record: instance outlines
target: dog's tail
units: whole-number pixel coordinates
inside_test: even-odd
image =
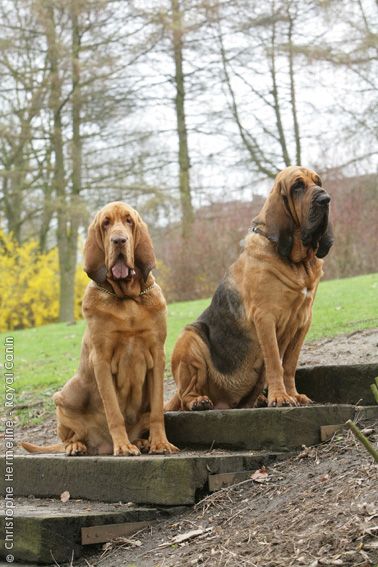
[[[65,453],[65,447],[63,443],[44,446],[40,446],[27,442],[22,442],[21,445],[24,449],[30,453]]]

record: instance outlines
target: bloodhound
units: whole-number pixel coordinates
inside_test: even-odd
[[[112,202],[99,211],[90,226],[84,252],[84,269],[93,281],[87,287],[83,301],[83,312],[88,324],[83,340],[79,370],[53,398],[57,408],[58,434],[63,443],[46,447],[38,447],[29,443],[23,443],[23,447],[30,452],[64,452],[68,455],[95,454],[140,455],[140,449],[152,453],[171,453],[178,450],[166,439],[163,415],[163,381],[165,361],[164,344],[166,337],[166,302],[151,273],[155,260],[152,244],[146,225],[135,210],[121,202]],[[148,431],[149,439],[141,439]]]
[[[273,187],[259,215],[254,219],[242,253],[228,271],[223,281],[216,290],[210,305],[195,322],[186,327],[176,343],[172,357],[172,370],[177,386],[176,394],[165,406],[166,410],[197,410],[254,407],[264,387],[268,387],[268,406],[306,405],[312,402],[306,395],[296,392],[295,373],[300,350],[311,323],[312,306],[322,272],[323,260],[333,243],[332,230],[328,220],[330,196],[324,189],[318,175],[312,170],[302,167],[289,167],[278,173]]]

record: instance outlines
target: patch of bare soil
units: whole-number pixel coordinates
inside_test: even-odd
[[[378,328],[357,331],[352,333],[305,343],[302,349],[299,366],[308,366],[348,364],[378,363]],[[34,401],[29,411],[30,417],[40,417],[41,424],[16,428],[16,442],[26,440],[34,443],[43,445],[57,442],[55,416],[47,411],[44,405],[36,406]],[[175,391],[175,382],[170,376],[165,383],[165,399],[169,399]]]
[[[217,567],[248,565],[259,567],[280,567],[297,566],[316,567],[326,565],[365,567],[378,565],[378,504],[377,500],[378,468],[371,457],[348,431],[334,437],[332,441],[315,448],[306,448],[298,455],[271,467],[267,472],[267,480],[260,482],[251,479],[215,493],[200,501],[193,510],[176,518],[157,523],[151,528],[117,543],[105,544],[101,552],[89,555],[74,565],[82,566],[118,567],[122,566],[163,567],[202,565]],[[377,443],[378,422],[368,425],[376,429],[369,438]]]
[[[302,349],[300,357],[299,366],[339,365],[363,364],[378,363],[378,328],[367,329],[333,337],[305,343]]]
[[[15,440],[18,445],[23,441],[31,442],[32,443],[43,446],[57,443],[59,441],[57,435],[57,429],[55,413],[47,413],[41,405],[40,409],[34,409],[29,413],[34,417],[40,417],[42,422],[37,425],[25,425],[21,427],[17,425],[17,419],[16,417]],[[15,451],[16,454],[26,454],[25,450],[19,447],[17,447]],[[1,434],[0,438],[3,439],[3,434]]]

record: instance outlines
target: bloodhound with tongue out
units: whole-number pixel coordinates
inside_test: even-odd
[[[163,382],[165,362],[164,347],[166,336],[166,302],[151,273],[156,261],[147,227],[136,210],[120,202],[115,202],[107,205],[98,212],[89,229],[84,251],[84,269],[93,281],[87,287],[83,301],[83,312],[88,324],[83,340],[79,370],[53,398],[57,407],[58,433],[63,444],[41,447],[24,442],[23,447],[30,452],[64,452],[68,455],[93,454],[137,455],[141,450],[153,453],[171,453],[178,450],[166,439],[163,415]]]

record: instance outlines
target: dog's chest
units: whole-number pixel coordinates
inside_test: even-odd
[[[303,287],[299,287],[295,290],[287,290],[282,293],[281,298],[281,309],[279,310],[278,323],[278,332],[293,331],[308,324],[311,316],[312,306],[315,294],[315,289],[304,286]]]
[[[304,266],[295,270],[291,273],[285,279],[281,281],[282,286],[281,293],[277,294],[277,302],[279,305],[282,319],[284,324],[293,324],[294,327],[301,327],[307,324],[311,316],[312,305],[314,300],[319,279],[321,274],[320,265],[315,264],[314,267]]]
[[[306,285],[297,291],[296,296],[293,300],[293,307],[297,307],[300,310],[304,310],[311,309],[315,294],[314,288],[308,288]]]
[[[290,295],[290,299],[287,311],[290,319],[294,318],[307,319],[307,318],[311,312],[311,308],[314,300],[315,292],[314,288],[308,288],[307,286],[303,286],[294,291]]]
[[[312,298],[313,292],[313,290],[306,288],[308,287],[303,287],[303,289],[301,291],[305,299],[310,298]]]
[[[133,303],[130,299],[130,301],[125,301],[120,304],[117,309],[114,309],[112,313],[114,327],[120,335],[124,334],[125,336],[130,335],[138,334],[151,331],[158,324],[159,314],[151,312],[150,313],[146,307]]]
[[[116,318],[120,331],[129,332],[135,332],[142,328],[145,318],[142,313],[140,307],[138,310],[134,308],[133,304],[129,301],[125,301],[120,304],[118,309],[114,311],[114,317]]]

